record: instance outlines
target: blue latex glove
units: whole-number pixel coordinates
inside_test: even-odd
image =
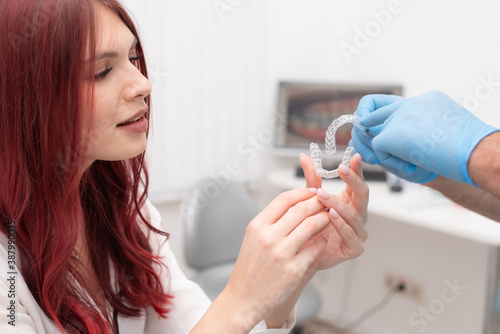
[[[359,130],[354,130],[352,143],[356,149],[368,163],[378,163],[384,168],[400,177],[413,182],[423,183],[433,180],[438,174],[460,182],[465,182],[475,185],[468,174],[468,161],[473,150],[484,137],[498,130],[484,123],[444,94],[440,92],[433,91],[407,100],[400,97],[381,95],[373,95],[364,97],[361,101],[355,114],[361,116],[360,124],[370,129],[371,137],[363,137]]]
[[[379,164],[380,160],[376,156],[371,143],[373,138],[382,131],[383,125],[380,125],[369,128],[368,135],[362,133],[357,127],[353,127],[352,134],[352,139],[349,145],[354,147],[361,155],[364,161],[370,164]],[[384,107],[404,100],[405,99],[399,96],[375,94],[377,95],[367,95],[362,98],[354,115],[357,115],[361,119],[375,111]]]
[[[428,182],[436,177],[437,174],[393,156],[388,156],[381,162],[375,153],[372,146],[372,140],[383,130],[383,124],[369,128],[368,137],[357,128],[355,126],[352,131],[352,139],[348,145],[355,147],[356,151],[360,153],[364,161],[370,164],[377,164],[386,170],[401,178],[412,182],[421,183]],[[357,110],[355,114],[362,118],[367,115],[378,109],[404,100],[403,97],[390,95],[367,95],[361,99]]]

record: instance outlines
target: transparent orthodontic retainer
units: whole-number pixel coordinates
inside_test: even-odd
[[[342,115],[331,123],[327,130],[325,138],[325,150],[327,154],[332,155],[336,152],[336,147],[335,136],[337,129],[346,124],[351,123],[360,129],[365,136],[369,136],[367,133],[367,129],[361,126],[359,122],[359,117],[354,115]],[[313,165],[317,175],[326,178],[334,178],[338,177],[338,169],[330,171],[324,169],[322,165],[321,154],[318,144],[314,143],[310,143],[310,149],[311,157],[313,161]],[[352,147],[347,147],[341,164],[350,167],[350,161],[357,151]]]

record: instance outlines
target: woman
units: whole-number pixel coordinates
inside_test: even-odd
[[[363,224],[366,220],[367,188],[363,182],[359,155],[353,159],[352,172],[345,168],[342,177],[347,184],[345,191],[335,198],[320,188],[322,182],[313,172],[310,158],[301,158],[310,188],[297,189],[280,195],[250,223],[229,283],[219,297],[211,304],[201,290],[182,274],[166,242],[168,235],[160,230],[160,220],[157,210],[147,201],[148,177],[144,157],[150,118],[150,85],[137,31],[124,9],[114,0],[0,0],[0,48],[0,107],[2,139],[0,143],[0,215],[2,219],[0,238],[0,295],[1,333],[228,333],[287,333],[294,321],[293,308],[302,290],[316,272],[361,254],[367,234]]]

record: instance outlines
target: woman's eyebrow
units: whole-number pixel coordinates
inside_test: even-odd
[[[106,58],[113,58],[118,57],[118,53],[115,51],[105,51],[97,54],[95,58],[91,58],[85,61],[85,63],[87,63],[93,60],[93,59],[98,60]],[[134,38],[134,42],[133,42],[131,47],[129,51],[133,50],[136,46],[137,46],[138,42],[137,38]]]
[[[118,53],[113,51],[104,51],[106,52],[102,52],[98,54],[97,54],[95,58],[92,58],[86,61],[86,62],[90,62],[93,59],[98,60],[106,58],[111,58],[118,57]]]
[[[138,39],[135,37],[131,47],[129,51],[133,50],[137,45],[138,43]]]

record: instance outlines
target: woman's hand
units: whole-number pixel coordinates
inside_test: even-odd
[[[346,184],[345,190],[337,196],[326,196],[325,191],[317,190],[321,185],[321,178],[314,173],[311,159],[305,156],[300,157],[306,176],[307,186],[313,189],[302,188],[283,193],[270,203],[248,226],[240,252],[227,286],[212,304],[208,311],[191,333],[204,333],[204,329],[210,328],[219,333],[247,333],[261,321],[265,319],[269,328],[279,328],[284,324],[306,284],[318,270],[329,268],[345,260],[359,256],[363,251],[363,243],[367,237],[367,232],[364,226],[367,218],[368,188],[364,182],[361,167],[361,160],[359,154],[352,158],[350,173],[339,174]]]
[[[269,316],[277,308],[283,305],[299,287],[314,260],[326,248],[328,235],[322,232],[331,222],[323,202],[307,188],[301,188],[281,194],[266,207],[248,226],[239,255],[226,288],[214,302],[215,305],[230,305],[228,314],[231,318],[230,322],[237,323],[245,328],[232,333],[248,331],[261,321]],[[288,316],[288,312],[285,318],[281,318],[281,326]]]
[[[328,244],[319,256],[314,260],[309,269],[310,272],[314,273],[319,270],[326,269],[346,260],[355,258],[364,252],[364,242],[367,238],[368,234],[364,224],[367,220],[367,209],[369,193],[369,189],[364,180],[361,164],[361,156],[357,154],[351,159],[351,169],[345,167],[339,167],[339,176],[346,184],[345,189],[336,196],[329,194],[321,188],[322,180],[314,171],[311,158],[305,155],[301,155],[300,161],[305,174],[307,187],[315,189],[319,189],[317,198],[325,207],[329,209],[329,215],[331,222],[321,233],[321,237],[325,233],[329,234]],[[319,235],[316,235],[310,242],[315,243]]]

